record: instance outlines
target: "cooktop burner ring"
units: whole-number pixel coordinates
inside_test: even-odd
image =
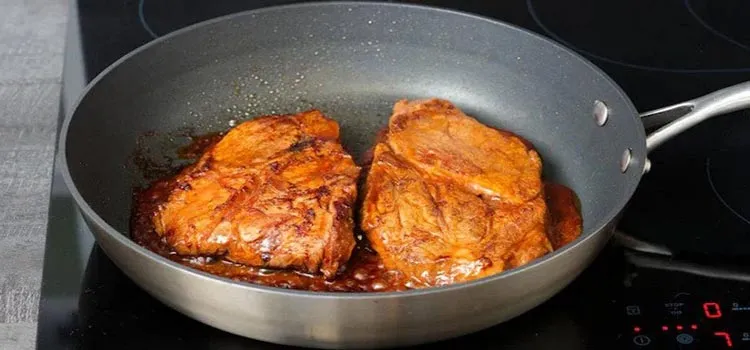
[[[731,43],[736,46],[745,50],[750,51],[750,46],[744,44],[738,41],[723,33],[711,25],[701,16],[696,12],[692,4],[692,0],[684,0],[684,6],[688,11],[696,20],[700,24],[713,34]]]
[[[710,187],[714,194],[723,206],[729,210],[733,214],[738,218],[748,224],[750,224],[750,219],[740,211],[734,208],[732,204],[729,203],[733,200],[726,198],[718,188],[714,180],[714,176],[712,176],[712,171],[711,162],[712,156],[706,157],[705,166],[706,176],[709,183]],[[750,179],[750,176],[746,178]]]
[[[641,64],[631,63],[601,55],[581,48],[560,36],[551,29],[542,21],[534,4],[533,0],[526,0],[527,10],[534,21],[550,38],[567,47],[579,53],[594,59],[608,63],[635,69],[658,72],[675,73],[737,73],[750,72],[750,67],[740,68],[708,68],[704,69],[694,68],[673,68],[650,66]],[[700,19],[700,17],[694,16],[702,26],[707,27]],[[717,31],[711,27],[706,28],[716,35]],[[735,41],[729,38],[733,44]],[[740,44],[740,47],[744,48],[744,45]],[[720,32],[720,36],[724,36]],[[689,0],[684,1],[689,3]]]
[[[149,33],[149,35],[153,37],[155,39],[159,37],[159,36],[151,27],[146,20],[146,18],[144,12],[144,6],[145,0],[139,0],[138,5],[138,15],[139,21],[144,30]]]

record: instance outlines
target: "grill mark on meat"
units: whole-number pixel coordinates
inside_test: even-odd
[[[307,138],[299,141],[295,143],[288,148],[288,151],[294,152],[298,152],[314,144],[314,140],[312,139],[307,139]]]
[[[443,235],[447,232],[447,223],[443,212],[441,206],[435,197],[432,190],[431,190],[429,185],[424,181],[421,184],[421,186],[427,194],[430,201],[433,207],[433,213],[435,214],[440,230],[440,234]]]
[[[350,208],[350,206],[340,201],[334,201],[334,206],[336,214],[336,219],[339,220],[344,220],[350,218],[347,214]]]
[[[321,186],[316,189],[315,195],[320,198],[321,197],[327,196],[331,194],[331,193],[328,187],[326,186]]]
[[[213,165],[214,161],[213,157],[209,156],[204,159],[201,165],[197,170],[201,172],[205,172],[211,169],[212,165]]]
[[[280,165],[278,161],[274,161],[270,163],[269,166],[272,172],[277,173],[279,172]]]

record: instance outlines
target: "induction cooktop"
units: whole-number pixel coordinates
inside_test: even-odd
[[[550,301],[508,322],[474,334],[417,348],[444,346],[475,348],[530,349],[750,349],[750,177],[750,112],[740,111],[707,121],[672,140],[650,155],[652,166],[639,187],[618,228],[618,235],[584,274]],[[452,8],[502,20],[532,30],[577,51],[609,74],[626,92],[639,110],[646,111],[689,99],[750,79],[750,2],[740,0],[588,1],[515,0],[499,1],[414,1],[407,2]],[[56,163],[52,187],[37,340],[38,349],[132,349],[136,348],[231,349],[282,349],[286,347],[239,337],[200,323],[174,311],[152,298],[122,274],[95,243],[62,180]],[[137,47],[177,29],[221,15],[294,1],[188,0],[71,0],[70,26],[68,31],[60,114],[62,118],[87,82],[117,59]]]

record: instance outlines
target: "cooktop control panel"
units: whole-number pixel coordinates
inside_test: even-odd
[[[631,348],[677,349],[750,349],[750,302],[737,298],[713,298],[688,292],[679,292],[658,302],[634,300],[623,307],[622,311],[626,321],[626,340],[632,344]]]
[[[733,278],[722,278],[698,276],[672,271],[637,269],[627,275],[618,305],[621,323],[620,343],[626,349],[750,349],[750,292],[747,288],[747,283]]]

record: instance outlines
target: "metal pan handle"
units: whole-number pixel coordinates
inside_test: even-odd
[[[649,134],[646,139],[647,151],[651,152],[665,142],[686,130],[710,118],[750,107],[750,82],[744,82],[714,92],[692,100],[646,112],[641,114],[642,122],[647,129],[661,125],[659,129]],[[673,253],[668,248],[643,241],[618,230],[614,234],[619,244],[632,250],[658,255],[673,256]],[[647,160],[643,172],[648,172],[651,163]]]
[[[656,124],[668,116],[673,116],[677,113],[685,113],[647,136],[646,143],[648,152],[652,151],[665,142],[686,130],[710,118],[742,109],[750,108],[750,82],[745,82],[725,88],[695,99],[643,113],[641,117],[646,127]]]

